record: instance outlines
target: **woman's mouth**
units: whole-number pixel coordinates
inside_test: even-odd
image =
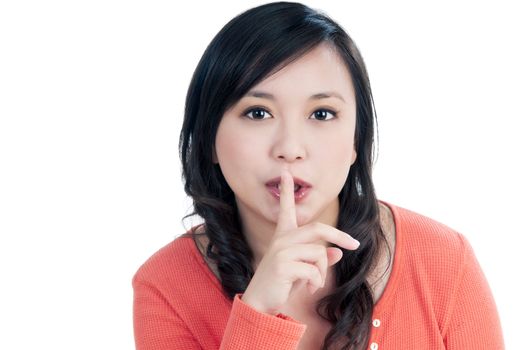
[[[310,192],[311,188],[311,186],[304,186],[297,184],[295,184],[295,189],[294,193],[295,203],[298,203],[305,199]],[[266,185],[267,188],[269,193],[275,198],[279,200],[280,198],[280,191],[279,184],[270,184]]]

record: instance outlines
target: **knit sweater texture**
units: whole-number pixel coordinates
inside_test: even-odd
[[[462,234],[430,218],[387,202],[381,201],[391,209],[395,221],[396,241],[394,261],[386,288],[374,307],[368,349],[391,350],[421,349],[476,350],[486,349],[497,350],[505,348],[497,307],[487,281],[470,244]],[[142,264],[133,277],[133,321],[136,350],[170,349],[239,350],[291,350],[296,349],[308,326],[287,315],[272,315],[260,312],[241,300],[242,293],[237,294],[231,301],[223,292],[220,282],[210,269],[191,237],[181,236],[161,248]]]

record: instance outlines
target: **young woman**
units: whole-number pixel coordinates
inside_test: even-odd
[[[134,329],[137,349],[479,349],[500,349],[504,347],[499,318],[492,294],[471,247],[463,235],[427,217],[377,199],[372,181],[372,165],[375,118],[373,100],[364,61],[353,41],[339,25],[323,14],[298,3],[276,2],[253,8],[232,19],[213,39],[196,68],[188,92],[180,145],[185,191],[193,199],[195,212],[205,220],[158,251],[141,266],[133,278],[134,298]]]

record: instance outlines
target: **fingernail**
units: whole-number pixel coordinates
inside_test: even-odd
[[[359,241],[355,239],[350,236],[348,236],[350,240],[351,241],[358,247],[360,246],[360,242]]]

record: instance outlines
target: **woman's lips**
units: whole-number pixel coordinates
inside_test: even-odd
[[[312,187],[309,187],[301,186],[298,190],[294,192],[295,203],[298,203],[305,199],[310,192],[311,188]],[[267,188],[269,193],[274,197],[279,200],[280,198],[280,191],[278,187],[278,185],[266,185]]]
[[[293,177],[293,181],[295,185],[300,185],[304,187],[311,187],[313,186],[309,183],[300,178],[296,177]],[[281,182],[281,178],[280,177],[276,177],[266,182],[266,186],[271,186],[271,185],[275,186]]]

